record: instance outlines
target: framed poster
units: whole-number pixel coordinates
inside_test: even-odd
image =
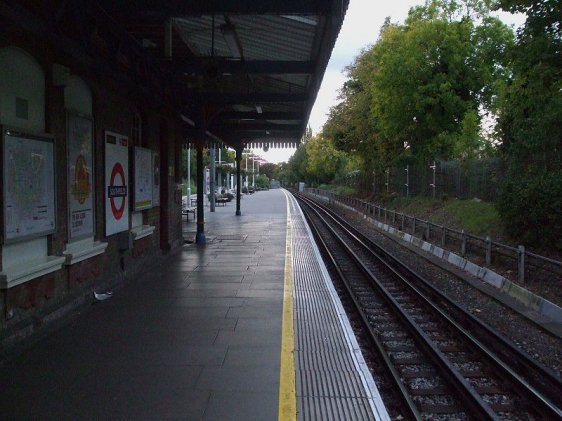
[[[149,149],[138,147],[134,147],[134,210],[137,211],[150,208],[152,207],[153,185],[153,168],[152,151]]]
[[[68,158],[68,181],[67,185],[68,217],[68,225],[69,241],[90,237],[94,235],[94,205],[93,194],[95,190],[93,168],[93,124],[92,119],[74,114],[68,114],[67,120]]]
[[[2,131],[3,201],[3,242],[8,243],[41,236],[55,232],[56,226],[55,180],[54,153],[55,146],[54,139],[46,135],[34,135],[3,127]]]
[[[129,209],[128,202],[129,198],[128,185],[128,174],[129,170],[128,161],[128,137],[119,134],[110,132],[105,132],[105,226],[106,236],[129,230]]]
[[[160,206],[160,158],[159,153],[153,152],[152,156],[153,178],[153,185],[152,202],[153,206]]]

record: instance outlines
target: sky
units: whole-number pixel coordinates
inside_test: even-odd
[[[414,6],[424,4],[425,0],[396,0],[376,2],[372,0],[351,0],[341,29],[325,73],[323,80],[310,116],[309,123],[314,134],[319,133],[326,121],[331,106],[336,105],[338,93],[346,79],[344,73],[345,67],[352,63],[354,58],[365,48],[375,43],[382,25],[386,17],[390,16],[392,22],[404,22],[410,8]],[[276,163],[288,160],[296,149],[271,149],[267,152],[260,149],[254,151],[270,162]],[[502,13],[500,17],[508,24],[519,25],[525,20],[520,16],[513,16]]]

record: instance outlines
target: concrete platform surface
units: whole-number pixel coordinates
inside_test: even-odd
[[[287,378],[296,386],[292,390],[294,404],[291,419],[304,419],[338,419],[348,415],[358,419],[384,419],[384,408],[378,413],[376,397],[369,389],[375,383],[356,368],[362,362],[356,343],[340,325],[344,309],[334,307],[333,291],[329,292],[326,269],[316,261],[319,257],[310,244],[310,234],[295,202],[288,202],[283,190],[270,190],[243,197],[241,216],[235,216],[235,202],[211,212],[205,208],[206,247],[187,244],[164,263],[127,282],[108,299],[85,308],[61,328],[0,367],[0,419],[18,420],[23,419],[89,419],[276,420],[281,413],[280,401]],[[281,358],[286,351],[287,314],[294,331],[288,358]],[[195,223],[189,220],[183,228],[188,239],[195,231]],[[294,314],[283,310],[287,297],[294,306]],[[287,212],[290,207],[292,216],[288,231]],[[288,369],[281,361],[294,361]],[[328,366],[339,359],[341,366]]]
[[[108,300],[96,303],[55,333],[44,339],[0,369],[0,419],[143,419],[276,420],[278,411],[279,372],[286,230],[286,199],[281,191],[266,191],[243,199],[242,216],[235,216],[235,203],[230,203],[213,213],[206,213],[207,246],[203,248],[187,245],[164,264],[127,283]]]

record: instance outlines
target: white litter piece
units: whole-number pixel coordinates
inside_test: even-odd
[[[108,299],[112,297],[114,292],[108,291],[101,293],[96,293],[94,290],[94,296],[95,300],[99,301],[103,301]]]

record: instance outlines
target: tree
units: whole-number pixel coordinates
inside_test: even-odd
[[[348,79],[340,91],[339,99],[342,101],[330,109],[329,117],[322,131],[322,136],[331,141],[334,147],[356,157],[358,165],[366,169],[376,167],[383,167],[386,157],[385,150],[379,142],[380,141],[371,111],[371,105],[373,101],[369,85],[374,70],[368,51],[364,50],[346,69]]]
[[[557,245],[562,250],[562,243],[558,237],[562,229],[562,153],[562,38],[562,5],[561,1],[500,0],[500,5],[505,11],[526,13],[527,17],[524,26],[518,31],[516,48],[511,51],[513,74],[504,87],[499,115],[499,130],[502,156],[506,169],[505,182],[500,192],[498,208],[512,234],[532,243]]]
[[[277,164],[271,163],[265,163],[260,165],[260,170],[259,168],[260,173],[264,174],[270,179],[278,178],[277,172],[278,174],[279,167]]]
[[[481,128],[483,110],[494,111],[496,107],[498,86],[509,74],[504,53],[513,41],[513,31],[489,14],[488,2],[476,0],[454,1],[429,1],[423,6],[412,8],[405,24],[393,24],[387,19],[376,44],[361,53],[347,70],[348,79],[340,92],[341,103],[331,109],[329,120],[323,130],[325,136],[333,140],[336,147],[360,156],[365,171],[374,170],[382,171],[387,166],[403,162],[458,158],[465,159],[480,156],[489,149]]]
[[[283,180],[285,184],[291,186],[295,184],[300,181],[306,181],[306,170],[307,152],[305,147],[306,143],[302,142],[298,147],[294,154],[290,158],[286,165],[283,169]]]
[[[345,161],[345,154],[335,148],[332,142],[321,135],[312,137],[305,145],[307,153],[306,171],[305,174],[308,182],[313,181],[315,185],[332,182],[338,172],[342,167]]]
[[[513,40],[513,32],[497,19],[489,16],[483,1],[472,5],[467,2],[435,1],[411,10],[405,25],[391,25],[382,33],[379,41],[370,52],[376,71],[372,74],[371,93],[373,98],[372,111],[380,136],[390,141],[402,156],[411,156],[418,160],[466,158],[479,156],[484,147],[479,128],[481,124],[481,110],[494,110],[498,80],[508,77],[503,53]]]
[[[269,188],[270,183],[270,179],[265,175],[263,174],[261,174],[255,177],[255,186],[261,189]]]

